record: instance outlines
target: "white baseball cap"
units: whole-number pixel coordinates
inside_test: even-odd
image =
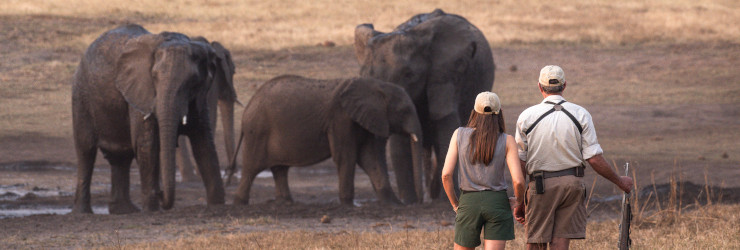
[[[499,114],[501,107],[500,101],[498,96],[494,93],[486,91],[487,92],[482,92],[478,94],[475,100],[474,110],[480,114]]]
[[[561,86],[565,83],[564,72],[562,68],[558,66],[554,65],[547,65],[541,69],[539,79],[539,84],[546,87],[550,87]]]

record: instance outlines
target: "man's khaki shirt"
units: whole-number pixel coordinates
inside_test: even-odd
[[[553,108],[552,104],[544,103],[548,101],[558,103],[565,99],[558,95],[550,95],[541,103],[528,108],[522,112],[517,120],[515,138],[518,145],[519,158],[526,163],[527,173],[531,174],[535,171],[557,171],[579,166],[587,159],[604,152],[598,143],[596,133],[590,113],[584,107],[568,102],[561,104],[562,107],[573,115],[583,128],[583,132],[579,133],[578,128],[570,118],[562,111],[555,111],[545,117],[527,134],[524,133],[537,119],[549,110]]]

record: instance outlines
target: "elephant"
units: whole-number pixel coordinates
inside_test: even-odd
[[[178,134],[188,135],[193,148],[193,153],[204,183],[208,204],[224,204],[224,189],[219,170],[212,129],[210,125],[207,98],[216,70],[216,55],[212,47],[205,43],[191,40],[183,34],[170,32],[153,34],[137,24],[129,24],[107,31],[95,40],[85,52],[74,75],[72,92],[73,136],[77,158],[77,181],[73,213],[92,213],[90,205],[90,185],[96,156],[98,148],[111,166],[111,190],[112,200],[109,204],[109,212],[114,215],[141,211],[131,201],[129,193],[131,162],[135,159],[139,167],[143,207],[150,212],[162,208],[166,210],[173,207],[175,199],[175,152]],[[160,192],[160,177],[163,190]]]
[[[361,24],[355,28],[355,53],[360,65],[360,76],[373,78],[394,83],[404,88],[413,100],[423,128],[424,135],[425,165],[431,165],[435,168],[425,173],[430,198],[438,199],[441,188],[441,170],[452,133],[466,120],[477,94],[484,91],[490,91],[493,85],[495,69],[491,48],[483,34],[472,24],[462,17],[437,9],[430,13],[416,15],[389,33],[377,32],[372,24]],[[407,165],[411,160],[410,153],[403,145],[409,142],[407,138],[392,135],[389,141],[392,167]],[[432,154],[436,155],[436,164],[430,163]]]
[[[357,164],[368,174],[379,201],[385,204],[401,204],[400,200],[394,195],[389,179],[385,157],[385,147],[389,134],[402,134],[412,139],[409,146],[416,160],[396,173],[396,177],[405,181],[398,189],[400,193],[413,193],[407,197],[416,198],[418,191],[422,190],[421,175],[422,146],[420,139],[422,131],[414,105],[403,89],[392,84],[369,78],[361,78],[322,80],[311,79],[293,75],[282,75],[267,81],[258,89],[243,111],[242,121],[243,161],[241,179],[235,195],[234,204],[248,204],[251,186],[257,174],[266,169],[271,168],[276,188],[276,200],[282,202],[292,202],[288,184],[288,167],[293,166],[304,166],[317,163],[331,157],[338,168],[339,199],[342,204],[353,205],[355,164]],[[416,199],[407,199],[405,203],[415,203]]]
[[[225,48],[222,44],[216,41],[209,42],[208,40],[202,37],[194,37],[192,41],[199,41],[210,45],[215,50],[217,59],[216,70],[211,88],[208,93],[207,102],[210,116],[209,119],[211,127],[215,130],[217,122],[217,107],[221,115],[221,121],[223,129],[224,142],[227,162],[234,156],[235,148],[234,135],[234,104],[242,105],[237,98],[236,92],[234,88],[233,79],[235,72],[235,68],[230,51]],[[186,136],[178,136],[178,143],[176,162],[181,174],[183,181],[194,181],[198,179],[197,172],[195,172],[189,151],[190,146]]]

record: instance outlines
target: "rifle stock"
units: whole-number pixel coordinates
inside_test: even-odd
[[[623,250],[629,249],[631,245],[630,232],[630,228],[632,216],[630,200],[629,194],[623,192],[623,196],[621,210],[621,218],[620,222],[619,227],[618,249]],[[629,163],[626,163],[625,174],[627,176],[629,176]]]

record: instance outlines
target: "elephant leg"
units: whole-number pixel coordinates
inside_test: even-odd
[[[111,190],[112,200],[109,204],[109,208],[108,209],[110,214],[125,214],[137,212],[141,210],[131,202],[130,195],[130,168],[133,158],[133,154],[123,154],[104,152],[105,157],[111,165]]]
[[[442,170],[449,146],[450,139],[455,130],[460,126],[459,118],[455,112],[439,120],[435,121],[435,128],[431,136],[433,142],[434,152],[436,156],[436,165],[434,166],[431,184],[429,192],[432,199],[436,199],[440,197],[440,193],[442,189],[441,174]],[[456,167],[453,179],[456,194],[459,193],[459,188],[457,173],[458,168]]]
[[[276,192],[276,201],[290,203],[294,200],[292,200],[288,184],[288,172],[289,166],[281,165],[277,165],[279,166],[274,166],[270,168],[273,175],[273,178],[275,182]]]
[[[391,157],[391,162],[393,167],[399,193],[401,199],[408,203],[415,203],[417,199],[415,190],[414,183],[407,180],[413,180],[413,172],[408,170],[412,168],[413,164],[412,155],[410,147],[410,141],[408,137],[399,135],[392,135],[389,139],[390,143]]]
[[[352,159],[347,159],[351,157],[337,159],[333,159],[338,168],[339,190],[339,195],[340,203],[347,205],[353,205],[354,193],[354,180],[356,160],[356,156]]]
[[[209,128],[207,128],[200,131],[192,133],[189,136],[191,144],[199,172],[205,185],[207,194],[207,204],[224,204],[224,198],[225,194],[216,151],[212,133]]]
[[[359,160],[359,164],[370,178],[372,184],[378,198],[382,203],[401,204],[400,200],[394,195],[389,179],[388,170],[385,159],[385,140],[369,138],[369,141],[363,144],[360,149]]]
[[[72,213],[93,213],[91,206],[91,200],[90,187],[96,158],[98,141],[93,131],[95,131],[91,121],[93,120],[89,114],[82,106],[81,99],[78,92],[73,92],[74,99],[72,104],[73,110],[73,124],[74,142],[77,159],[77,170],[75,198]]]
[[[356,136],[361,132],[356,129],[352,129],[352,127],[336,126],[329,131],[329,141],[332,158],[338,169],[339,191],[339,198],[341,203],[347,205],[353,205],[354,191],[354,182],[355,168],[357,164],[358,145]]]
[[[77,129],[75,129],[76,135],[75,139],[77,159],[78,159],[77,174],[77,180],[75,198],[74,204],[72,212],[75,213],[93,213],[91,206],[91,199],[90,188],[96,157],[97,150],[96,143],[91,141],[87,142],[84,142],[77,138]]]
[[[191,148],[188,141],[185,136],[178,136],[178,146],[176,152],[176,163],[180,171],[183,182],[188,182],[195,181],[199,179],[196,171],[191,160]]]
[[[259,160],[255,159],[250,160],[246,149],[245,151],[243,160],[243,167],[241,173],[240,184],[235,195],[234,202],[235,205],[246,205],[249,203],[251,186],[253,185],[253,182],[257,175],[263,170],[267,168]]]

